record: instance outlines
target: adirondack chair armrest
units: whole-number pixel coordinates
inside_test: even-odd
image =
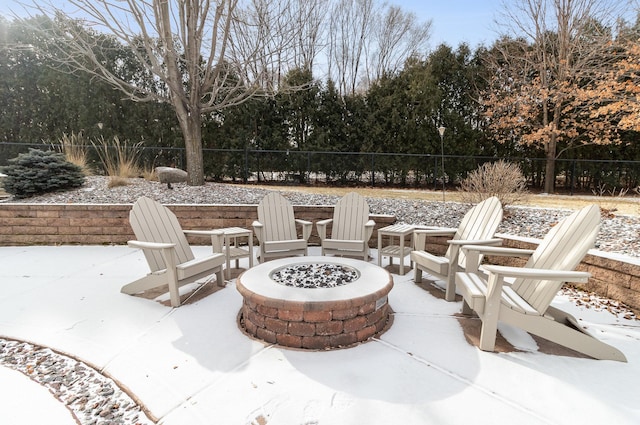
[[[466,254],[466,270],[470,272],[477,272],[480,265],[481,255],[509,256],[514,257],[528,257],[533,254],[534,250],[523,249],[484,245],[464,245],[459,248]]]
[[[221,230],[183,230],[183,233],[187,234],[196,235],[207,236],[211,235],[218,236],[224,236],[224,232]]]
[[[529,257],[533,254],[534,250],[526,249],[512,248],[497,246],[479,245],[475,245],[467,244],[469,245],[464,245],[461,249],[467,252],[467,256],[471,254],[471,252],[476,252],[489,255],[500,256],[525,257]]]
[[[211,241],[212,249],[214,253],[218,253],[222,252],[223,241],[224,237],[224,232],[221,230],[214,229],[210,230],[183,230],[184,235],[207,236],[211,236]]]
[[[322,220],[316,222],[316,227],[321,241],[323,241],[327,236],[327,228],[328,224],[332,223],[334,219],[331,218]]]
[[[447,243],[451,245],[458,245],[460,246],[467,245],[494,246],[500,246],[502,243],[502,239],[498,238],[491,238],[493,239],[475,240],[448,240]]]
[[[369,219],[365,224],[365,242],[368,242],[372,235],[375,227],[375,221],[371,219]]]
[[[312,228],[312,222],[300,219],[294,219],[297,224],[301,225],[302,229],[302,237],[304,240],[308,240],[311,234]]]
[[[526,268],[491,265],[486,265],[483,271],[488,273],[486,284],[486,289],[484,309],[486,315],[497,317],[502,291],[504,286],[511,286],[511,282],[505,278],[541,279],[548,280],[566,282],[576,282],[585,283],[591,275],[587,272]]]
[[[458,229],[450,228],[435,228],[431,229],[419,228],[414,230],[414,235],[419,234],[423,234],[429,236],[454,236]]]
[[[464,246],[472,245],[485,246],[498,246],[502,244],[502,239],[496,238],[480,240],[451,240],[447,241],[451,248],[450,255],[450,267],[452,268],[451,273],[455,273],[458,269],[458,259],[460,255],[460,249]],[[465,261],[465,269],[472,271],[477,271],[480,264],[480,255],[471,254],[470,256],[468,255]]]
[[[253,229],[260,244],[264,243],[263,242],[263,236],[262,238],[263,232],[264,224],[256,220],[254,220],[252,224]]]
[[[491,274],[499,275],[503,277],[541,279],[546,280],[567,282],[586,283],[591,276],[589,272],[576,271],[543,269],[515,267],[494,265],[485,265],[483,269]],[[504,285],[508,286],[510,284],[504,281]]]
[[[457,229],[444,228],[435,228],[437,227],[425,228],[423,227],[414,229],[413,233],[413,237],[414,243],[413,249],[417,251],[424,251],[426,246],[426,236],[447,236],[451,237],[455,235]]]
[[[175,273],[176,261],[175,250],[176,244],[172,243],[161,243],[131,240],[126,243],[131,247],[142,249],[146,249],[159,250],[164,260],[165,265],[166,269],[169,273]]]
[[[141,241],[133,240],[129,240],[127,243],[129,247],[141,249],[153,249],[158,250],[175,248],[176,244],[172,243],[161,243]]]

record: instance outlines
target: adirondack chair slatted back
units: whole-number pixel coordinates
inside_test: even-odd
[[[563,219],[551,229],[539,245],[524,267],[557,270],[574,270],[584,257],[589,249],[593,247],[600,227],[600,208],[596,205],[591,205],[580,210]],[[522,298],[541,314],[545,312],[553,299],[562,286],[564,282],[526,279],[521,278],[514,281],[512,288]]]
[[[276,192],[271,192],[262,199],[258,206],[258,221],[264,225],[264,231],[263,235],[264,241],[273,241],[294,240],[298,238],[296,231],[295,220],[293,208],[290,202],[280,194]]]
[[[340,199],[335,206],[333,220],[331,235],[331,239],[346,240],[365,240],[365,225],[369,219],[369,207],[364,197],[352,191]]]
[[[503,211],[501,203],[497,197],[491,197],[479,203],[468,211],[463,218],[453,238],[455,240],[484,240],[493,238],[496,231],[503,217]],[[466,257],[464,253],[460,251],[458,259],[459,267],[466,268]],[[445,254],[446,258],[450,259],[452,249],[450,246]]]
[[[176,245],[175,250],[177,264],[182,264],[195,258],[181,227],[174,213],[160,203],[146,197],[141,197],[134,204],[129,216],[131,225],[137,240],[146,242],[167,243],[173,243]],[[155,250],[143,250],[145,256],[152,272],[165,269],[166,267],[159,251]]]

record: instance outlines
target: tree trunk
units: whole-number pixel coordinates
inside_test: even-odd
[[[188,113],[183,116],[178,115],[180,125],[184,138],[186,157],[186,170],[188,174],[187,184],[193,186],[199,186],[204,185],[204,167],[203,162],[202,137],[201,116],[199,112],[193,113]]]
[[[546,158],[545,172],[544,187],[544,192],[551,195],[554,191],[555,183],[555,162],[557,141],[555,131],[551,135],[548,143],[545,150]]]

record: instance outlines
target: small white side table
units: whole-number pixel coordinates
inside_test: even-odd
[[[389,257],[389,264],[392,265],[394,257],[399,258],[399,273],[404,276],[404,257],[410,254],[413,244],[413,231],[416,226],[404,224],[395,224],[378,229],[378,266],[381,266],[382,256]],[[382,243],[385,236],[389,237],[390,244],[382,248]],[[409,246],[405,246],[405,237],[411,234],[411,241]],[[393,238],[398,236],[399,240],[399,245],[393,244]],[[413,263],[410,259],[410,267],[413,268]]]
[[[224,232],[224,245],[222,248],[226,258],[226,278],[230,280],[230,265],[232,259],[236,261],[235,267],[239,269],[239,259],[245,257],[249,257],[249,268],[253,267],[253,234],[252,230],[236,227],[231,227],[227,228],[218,229]],[[247,248],[241,248],[238,244],[238,239],[243,237],[247,237]]]

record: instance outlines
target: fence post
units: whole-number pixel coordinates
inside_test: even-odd
[[[248,149],[246,145],[245,144],[244,155],[244,183],[246,184],[248,181],[248,172],[249,174],[248,165]]]
[[[371,153],[371,186],[374,187],[375,185],[375,153]]]
[[[575,174],[576,170],[576,162],[575,158],[572,162],[572,167],[570,185],[570,194],[573,195],[574,193]]]

